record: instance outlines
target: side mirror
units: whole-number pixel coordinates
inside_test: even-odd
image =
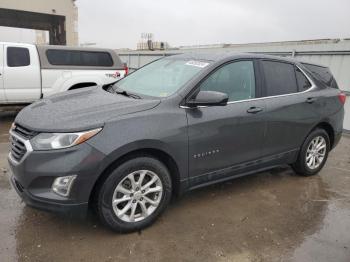
[[[223,106],[227,105],[228,99],[228,95],[224,93],[211,91],[200,91],[195,97],[187,101],[186,105],[190,107],[205,106]]]

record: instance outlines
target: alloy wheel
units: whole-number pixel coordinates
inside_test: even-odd
[[[323,136],[318,136],[314,138],[313,138],[310,143],[307,149],[306,156],[306,163],[308,168],[312,170],[317,169],[323,162],[325,158],[327,147],[326,141]]]
[[[162,199],[163,189],[162,181],[157,174],[149,170],[138,170],[129,174],[118,184],[113,193],[112,204],[115,215],[124,222],[138,222],[143,220],[152,214],[158,207]]]

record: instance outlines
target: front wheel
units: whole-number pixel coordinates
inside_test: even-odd
[[[168,170],[159,160],[149,157],[137,157],[122,164],[114,170],[106,180],[100,189],[98,196],[97,206],[97,210],[102,222],[114,230],[120,232],[130,232],[143,229],[153,223],[169,203],[171,196],[172,188],[170,175]]]
[[[327,159],[330,148],[330,142],[328,134],[324,129],[316,129],[310,133],[304,142],[300,150],[297,160],[292,166],[296,173],[305,176],[309,176],[317,174],[323,167]]]

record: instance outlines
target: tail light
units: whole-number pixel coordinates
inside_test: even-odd
[[[125,76],[128,74],[129,69],[126,65],[124,67],[125,73],[124,77]]]
[[[341,103],[344,105],[346,101],[346,94],[342,92],[340,93],[339,93],[338,97]]]

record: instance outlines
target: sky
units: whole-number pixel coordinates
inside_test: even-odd
[[[128,0],[124,1],[108,0],[93,1],[89,0],[78,0],[76,3],[79,9],[79,32],[80,42],[95,42],[100,46],[119,48],[136,48],[136,43],[140,40],[142,32],[154,33],[154,40],[166,41],[172,46],[229,43],[248,43],[329,38],[350,38],[350,0],[202,0]]]
[[[141,38],[141,32],[153,33],[155,41],[165,41],[174,47],[187,45],[252,43],[279,41],[302,40],[332,38],[350,38],[350,0],[170,0],[76,0],[79,16],[79,37],[80,43],[94,43],[98,46],[112,48],[128,48],[135,49],[137,43]],[[0,40],[7,41],[35,42],[35,35],[33,30],[8,28],[0,27]]]

